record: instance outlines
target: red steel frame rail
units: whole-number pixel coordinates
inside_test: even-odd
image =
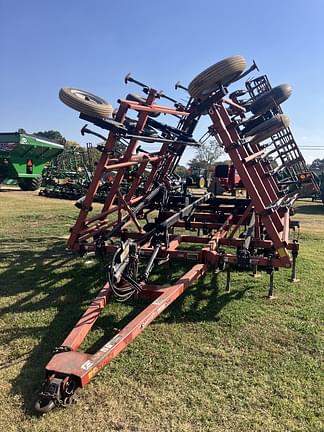
[[[263,165],[259,163],[250,164],[244,160],[250,156],[248,149],[248,144],[241,139],[237,131],[233,128],[231,120],[226,110],[222,104],[215,104],[209,109],[209,114],[212,121],[215,133],[219,135],[225,148],[238,172],[249,195],[250,196],[256,212],[261,216],[261,219],[280,257],[285,266],[290,267],[291,263],[290,257],[287,248],[287,239],[283,234],[287,232],[287,218],[280,215],[278,210],[269,210],[280,198],[276,185],[273,181],[273,177],[269,176]],[[285,213],[290,211],[288,208]]]
[[[76,351],[94,324],[100,313],[108,302],[111,292],[108,283],[101,291],[78,322],[75,327],[62,344],[68,350],[55,355],[46,366],[47,375],[60,375],[72,377],[77,380],[78,386],[82,387],[88,383],[93,377],[96,374],[112,360],[137,336],[196,280],[202,276],[207,270],[207,264],[196,264],[174,284],[167,288],[155,287],[151,285],[143,288],[145,296],[145,291],[155,298],[147,307],[132,320],[114,337],[105,344],[94,354],[90,354]]]
[[[98,164],[95,174],[84,201],[84,207],[81,211],[75,225],[72,229],[68,244],[71,249],[78,250],[90,238],[95,236],[112,226],[115,222],[108,223],[108,216],[116,212],[120,212],[122,208],[131,214],[131,206],[143,200],[148,194],[155,179],[163,180],[168,170],[174,162],[175,155],[168,153],[168,146],[163,144],[158,156],[144,155],[141,159],[133,155],[138,139],[132,139],[122,159],[117,162],[110,162],[109,155],[117,141],[117,136],[110,131],[101,159]],[[275,247],[284,266],[290,267],[290,257],[287,250],[287,225],[289,218],[280,215],[278,209],[270,210],[280,199],[280,190],[270,173],[270,166],[263,162],[249,163],[262,149],[256,144],[243,143],[238,133],[232,126],[231,120],[223,104],[218,102],[212,106],[209,111],[215,133],[220,137],[225,149],[228,153],[236,168],[253,203],[256,212],[261,215],[261,219]],[[122,101],[116,117],[116,121],[122,121],[129,107],[140,112],[136,130],[137,134],[141,133],[145,125],[149,112],[162,112],[185,116],[190,113],[155,105],[151,105],[156,94],[151,91],[144,106],[136,102]],[[87,218],[103,172],[112,169],[117,169],[117,173],[110,191],[103,206],[101,213],[91,218]],[[135,164],[139,166],[132,185],[125,197],[120,197],[119,190],[126,168]],[[149,163],[152,165],[152,170],[146,181],[144,189],[144,195],[134,196],[142,175]]]
[[[148,193],[153,184],[167,169],[173,159],[173,155],[169,153],[167,145],[162,145],[158,157],[153,157],[149,154],[143,156],[142,160],[138,159],[134,155],[138,142],[138,138],[131,139],[129,144],[125,153],[120,161],[111,163],[109,156],[113,150],[119,137],[111,131],[107,139],[102,155],[99,161],[91,183],[84,199],[83,206],[73,228],[72,226],[70,237],[68,241],[68,247],[75,250],[80,250],[79,236],[84,240],[89,236],[93,236],[99,233],[108,224],[107,216],[120,210],[120,206],[114,204],[116,200],[125,173],[125,169],[133,165],[139,166],[134,180],[130,189],[123,200],[130,206],[143,200]],[[145,127],[149,113],[162,113],[180,116],[187,116],[189,113],[170,108],[154,105],[153,103],[158,94],[154,89],[151,89],[146,100],[146,106],[136,102],[125,100],[120,100],[120,106],[115,118],[117,122],[123,122],[128,109],[132,109],[139,112],[138,120],[135,131],[136,135],[140,135]],[[90,218],[87,218],[89,211],[91,210],[93,201],[101,180],[103,173],[111,170],[117,170],[112,187],[108,194],[104,204],[100,213]],[[144,187],[144,194],[139,196],[133,197],[149,162],[152,167],[151,172],[146,181]]]

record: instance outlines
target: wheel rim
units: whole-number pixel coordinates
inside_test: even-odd
[[[72,95],[73,95],[83,101],[91,102],[95,104],[103,105],[108,103],[99,97],[92,94],[88,92],[83,91],[78,89],[70,89]]]
[[[200,178],[199,182],[199,186],[200,188],[204,188],[205,186],[205,180],[202,176],[202,178]]]
[[[59,94],[59,99],[66,105],[75,110],[84,114],[92,117],[105,118],[111,118],[113,111],[112,105],[107,102],[103,99],[87,91],[75,88],[66,87],[60,89]]]

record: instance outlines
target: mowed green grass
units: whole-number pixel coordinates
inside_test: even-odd
[[[54,348],[59,345],[104,282],[101,265],[71,255],[65,248],[66,236],[78,213],[71,202],[38,197],[35,193],[3,190],[0,194],[0,354],[0,431],[217,431],[323,431],[321,404],[321,323],[323,307],[324,265],[324,207],[321,203],[300,202],[297,217],[302,223],[300,238],[301,248],[298,264],[299,284],[288,283],[290,272],[282,269],[275,276],[277,298],[271,301],[265,298],[268,277],[263,272],[260,278],[254,279],[245,273],[233,273],[232,292],[225,292],[225,276],[209,274],[193,286],[152,324],[116,359],[109,365],[79,394],[78,403],[67,409],[57,409],[44,416],[36,416],[32,409],[44,375],[44,368]],[[84,347],[107,340],[122,319],[139,309],[139,304],[123,305],[113,302],[104,312]],[[155,278],[163,280],[179,277],[189,264],[179,263]]]

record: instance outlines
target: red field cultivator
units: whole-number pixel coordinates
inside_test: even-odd
[[[186,89],[177,82],[176,87],[188,92],[190,97],[186,106],[128,75],[124,81],[140,86],[144,95],[130,94],[118,102],[118,108],[113,112],[112,106],[102,99],[82,90],[67,88],[61,89],[60,97],[63,102],[80,113],[80,118],[106,131],[105,142],[99,149],[102,153],[86,195],[77,202],[80,212],[68,241],[69,248],[82,254],[93,252],[106,262],[107,282],[46,366],[46,379],[36,405],[37,411],[46,412],[56,405],[70,405],[75,389],[84,386],[196,280],[209,270],[227,272],[227,290],[230,290],[230,272],[235,269],[254,271],[264,269],[269,275],[268,297],[273,296],[275,270],[281,267],[292,269],[291,280],[296,280],[296,261],[299,246],[296,240],[289,241],[289,230],[296,227],[290,220],[294,202],[301,191],[316,187],[290,131],[288,117],[283,114],[280,105],[291,95],[291,89],[287,84],[272,88],[265,76],[248,80],[243,88],[229,93],[228,86],[236,83],[256,68],[255,63],[246,71],[246,61],[240,56],[234,56],[215,64],[194,78]],[[200,145],[193,135],[202,116],[209,116],[210,124],[207,134],[215,138],[227,153],[239,175],[247,192],[247,198],[213,196],[209,193],[197,196],[188,192],[174,170],[187,147]],[[77,351],[112,295],[122,302],[132,297],[148,299],[147,306],[111,339],[93,354]],[[170,260],[189,260],[193,262],[192,268],[175,283],[167,287],[152,284],[149,279],[153,268]],[[100,212],[94,213],[92,206],[95,195],[107,175],[114,177]],[[151,143],[160,148],[154,152],[139,148],[144,142],[147,149]],[[103,137],[102,133],[94,132],[85,126],[81,131]],[[121,142],[126,150],[118,156],[115,151]],[[164,100],[169,106],[160,105]]]

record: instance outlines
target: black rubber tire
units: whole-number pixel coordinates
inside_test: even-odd
[[[101,98],[89,92],[80,89],[72,88],[61,88],[59,92],[59,99],[65,104],[71,108],[81,113],[92,117],[99,118],[112,118],[113,109],[112,105]]]
[[[186,186],[190,186],[189,187],[193,186],[194,182],[192,178],[193,177],[187,177],[186,180]]]
[[[127,100],[138,102],[142,104],[145,104],[146,100],[145,98],[139,95],[133,93],[129,93],[126,97],[126,101]],[[147,115],[150,117],[157,117],[161,114],[157,112],[152,112]]]
[[[260,95],[253,101],[249,108],[253,114],[258,115],[263,113],[271,109],[276,105],[279,105],[285,101],[290,97],[292,93],[292,87],[288,84],[283,84],[273,88],[267,92]]]
[[[267,120],[258,125],[247,132],[245,136],[253,136],[252,142],[259,142],[264,140],[270,137],[275,134],[281,130],[289,127],[289,116],[282,114],[278,114]]]
[[[40,188],[42,179],[40,178],[42,177],[38,177],[36,178],[22,178],[18,179],[18,184],[20,188],[24,191],[35,191]]]
[[[238,55],[229,57],[211,66],[203,71],[192,80],[188,86],[189,94],[194,98],[200,98],[206,96],[214,90],[215,90],[220,83],[225,86],[229,85],[233,81],[243,72],[246,67],[246,60],[242,56]]]

